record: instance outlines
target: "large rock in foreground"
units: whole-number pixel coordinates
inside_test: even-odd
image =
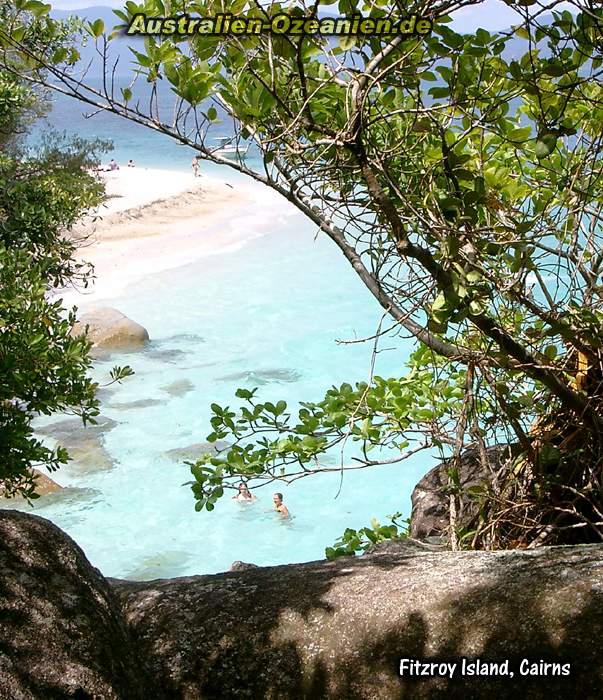
[[[603,660],[599,642],[603,634],[603,544],[508,552],[432,552],[412,542],[387,544],[360,558],[244,570],[222,574],[145,582],[107,581],[88,563],[81,551],[66,535],[42,518],[0,510],[0,698],[71,698],[181,700],[244,698],[374,700],[436,698],[598,698],[603,696]],[[451,677],[399,676],[400,659],[457,664]],[[507,665],[513,676],[461,676],[461,656]],[[553,664],[565,665],[570,675],[552,675]],[[521,675],[524,670],[541,675]]]
[[[159,698],[335,698],[339,699],[452,698],[597,698],[603,696],[603,656],[598,642],[603,636],[603,545],[506,552],[430,552],[408,544],[391,543],[361,558],[254,569],[232,573],[141,583],[112,581],[123,602],[125,617],[139,643]],[[399,677],[400,658],[457,663],[461,657],[475,657],[494,662],[508,661],[513,677],[462,677],[458,669],[453,678]],[[570,676],[522,676],[519,669],[524,658],[537,665],[540,660],[570,664]]]
[[[71,333],[75,336],[86,334],[88,338],[93,344],[93,348],[100,351],[119,350],[129,350],[139,348],[150,339],[146,329],[117,310],[109,307],[100,308],[82,315],[73,327]]]
[[[114,594],[104,577],[92,567],[78,546],[61,530],[42,518],[14,511],[0,510],[0,698],[26,700],[69,698],[109,700],[146,697],[128,632]]]

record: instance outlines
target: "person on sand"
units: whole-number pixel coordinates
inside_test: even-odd
[[[251,502],[257,498],[252,495],[247,486],[244,482],[240,482],[238,489],[238,494],[232,497],[236,500],[240,502]]]
[[[109,170],[112,171],[119,170],[119,166],[115,160],[113,159],[111,159],[109,163]]]
[[[127,168],[128,167],[132,168],[136,166],[135,165],[134,161],[131,159],[130,159],[127,164]]]
[[[291,518],[288,508],[283,504],[283,497],[282,493],[275,493],[273,496],[273,500],[276,511],[280,513],[284,518]]]
[[[199,160],[197,156],[194,156],[191,163],[195,179],[197,176],[198,178],[199,172]]]

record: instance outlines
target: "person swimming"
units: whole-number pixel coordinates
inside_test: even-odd
[[[289,511],[287,507],[283,503],[283,494],[278,492],[273,495],[273,501],[276,511],[280,513],[284,518],[290,518],[291,516]]]
[[[233,499],[241,502],[250,502],[257,499],[250,491],[247,486],[244,482],[240,482],[238,486],[238,494],[234,496],[233,495]]]

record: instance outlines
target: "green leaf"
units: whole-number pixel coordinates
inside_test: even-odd
[[[550,134],[545,134],[539,137],[535,146],[535,153],[538,159],[542,159],[548,157],[555,149],[557,142],[557,135],[548,133]]]
[[[558,353],[558,351],[556,345],[548,345],[544,350],[544,355],[548,358],[552,360],[556,358]]]
[[[524,127],[511,130],[507,135],[507,137],[510,141],[517,142],[523,142],[530,138],[532,131],[531,126],[526,126],[528,127]]]
[[[103,20],[99,18],[90,23],[89,28],[90,34],[95,38],[99,38],[103,33],[105,28]]]

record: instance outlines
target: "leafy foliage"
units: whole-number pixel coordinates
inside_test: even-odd
[[[398,521],[401,516],[400,512],[389,517],[391,524],[382,526],[375,518],[371,522],[371,526],[356,530],[347,527],[339,540],[331,547],[327,547],[325,551],[326,557],[331,560],[343,556],[355,555],[359,552],[363,553],[375,545],[388,540],[401,540],[407,537],[410,520],[406,520],[401,526]]]
[[[30,498],[34,497],[34,483],[29,466],[46,466],[50,471],[67,461],[67,452],[59,447],[53,451],[42,444],[33,434],[31,423],[33,416],[69,409],[77,411],[85,421],[91,421],[98,412],[98,404],[94,397],[96,386],[87,376],[91,361],[88,356],[89,344],[84,338],[71,338],[70,330],[75,320],[75,314],[64,315],[60,302],[49,302],[46,297],[47,281],[41,266],[29,252],[23,250],[13,251],[0,246],[0,377],[0,452],[3,456],[0,468],[0,479],[6,492],[10,495],[18,491]]]
[[[36,497],[32,467],[44,467],[52,471],[68,460],[67,452],[62,448],[50,449],[34,436],[31,421],[37,416],[68,411],[80,416],[85,424],[98,415],[98,402],[95,398],[96,384],[90,378],[90,343],[83,337],[71,337],[71,330],[76,320],[75,309],[67,312],[53,295],[66,284],[86,283],[91,273],[89,267],[73,260],[78,240],[69,231],[86,210],[99,204],[104,191],[101,185],[88,171],[101,144],[85,144],[78,140],[68,142],[56,136],[48,136],[44,149],[32,154],[19,146],[20,127],[36,104],[37,96],[23,81],[18,81],[10,71],[0,71],[0,130],[7,150],[0,152],[0,456],[0,483],[3,495],[20,494],[30,499]],[[130,372],[129,368],[114,368],[114,378],[119,381]],[[41,4],[28,2],[26,8],[35,14]],[[3,6],[2,17],[8,19]]]
[[[62,77],[69,93],[193,145],[203,157],[228,165],[279,191],[334,241],[374,297],[396,324],[391,332],[413,334],[429,361],[405,377],[331,389],[322,402],[303,404],[294,422],[283,403],[261,403],[252,392],[237,394],[248,403],[237,410],[213,405],[212,438],[230,437],[234,444],[224,453],[205,456],[192,465],[197,508],[211,508],[231,481],[243,476],[289,480],[324,470],[318,456],[348,439],[361,445],[360,467],[403,456],[420,447],[440,449],[459,464],[464,447],[474,446],[483,457],[488,446],[505,440],[518,448],[503,481],[492,481],[471,546],[515,546],[603,537],[603,426],[602,305],[603,103],[601,10],[575,3],[576,14],[557,10],[556,3],[514,3],[518,25],[506,32],[459,33],[449,27],[448,11],[478,3],[438,1],[428,6],[435,30],[427,37],[367,37],[329,41],[321,37],[256,35],[235,37],[146,37],[143,51],[135,51],[133,82],[126,93],[109,86],[100,92],[72,76],[68,61],[23,51],[29,69],[43,64]],[[212,129],[221,117],[233,118],[236,142],[253,138],[264,166],[254,171],[242,160],[228,161],[212,147]],[[158,109],[131,103],[135,80],[168,81],[176,98],[176,124],[157,124]],[[180,12],[180,2],[145,0],[116,13],[122,24],[139,11],[153,16]],[[340,2],[340,12],[361,11],[373,19],[398,13],[395,2]],[[231,13],[262,17],[282,10],[281,5],[261,6],[244,0],[231,5]],[[187,4],[189,12],[214,15],[223,3],[212,0]],[[88,28],[105,60],[111,51],[97,24]],[[302,3],[287,4],[287,12],[301,16],[312,12]],[[386,452],[381,458],[368,459],[369,448]]]

